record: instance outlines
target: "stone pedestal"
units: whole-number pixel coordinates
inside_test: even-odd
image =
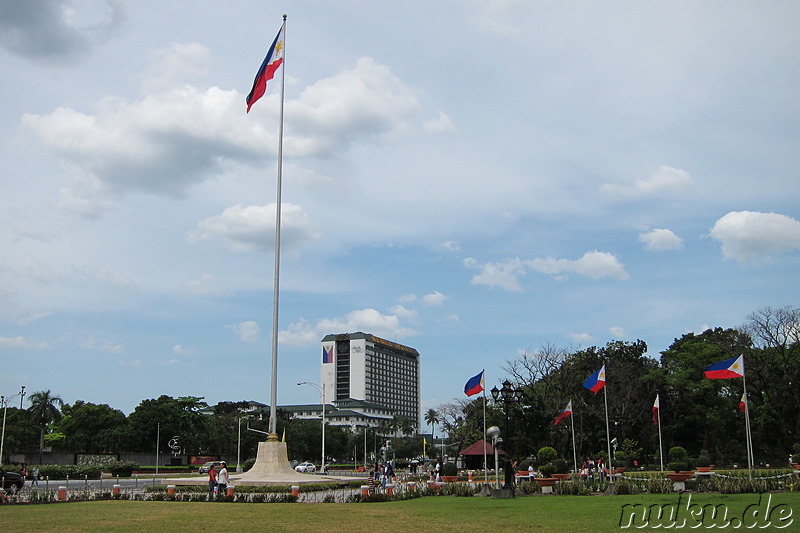
[[[492,491],[492,498],[497,499],[511,499],[515,497],[513,488],[493,488]]]

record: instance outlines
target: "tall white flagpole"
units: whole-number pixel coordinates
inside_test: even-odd
[[[661,472],[664,472],[663,452],[662,437],[660,409],[660,401],[658,393],[656,400],[658,403],[658,408],[656,412],[658,429],[659,441],[660,460]]]
[[[485,484],[489,485],[488,484],[488,462],[487,453],[486,432],[486,394],[484,386],[483,395],[483,440],[484,462]]]
[[[745,398],[746,443],[747,444],[748,464],[749,479],[752,479],[753,465],[753,454],[749,416],[749,399],[747,395],[745,372],[743,367],[742,379],[743,377],[743,391]]]
[[[570,416],[571,421],[572,439],[573,454],[574,466],[574,470],[576,474],[579,474],[580,472],[577,467],[577,460],[575,440],[574,419],[574,408]],[[569,402],[570,407],[572,407],[571,398]]]
[[[608,464],[610,481],[613,485],[614,479],[613,473],[614,474],[612,461],[611,450],[610,434],[608,414],[607,391],[607,381],[603,388],[604,392],[605,413],[606,419],[607,444],[608,458]]]
[[[278,149],[277,175],[276,208],[275,254],[274,265],[272,344],[271,386],[269,432],[268,440],[277,441],[277,381],[278,359],[278,330],[280,256],[281,214],[282,159],[284,114],[286,55],[286,23],[287,15],[283,14],[283,42],[284,46],[282,67]]]

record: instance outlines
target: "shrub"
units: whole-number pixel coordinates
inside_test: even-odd
[[[675,446],[670,449],[668,453],[668,457],[670,461],[686,461],[688,456],[687,452],[683,447],[679,446]]]
[[[108,469],[114,477],[131,477],[133,470],[137,470],[139,468],[139,464],[133,461],[116,461],[106,465],[106,469]]]
[[[444,464],[443,465],[441,474],[445,476],[458,476],[458,471],[455,463],[449,462]]]
[[[564,474],[569,472],[569,467],[567,463],[564,459],[558,458],[552,461],[552,466],[555,467],[555,473]]]
[[[551,478],[556,471],[556,467],[551,464],[547,464],[540,467],[539,470],[542,476],[547,478]]]
[[[696,465],[700,467],[709,467],[711,463],[710,459],[706,452],[704,451],[697,457],[696,461]]]
[[[540,465],[549,463],[558,457],[557,451],[551,447],[548,446],[540,448],[537,454],[537,458]]]
[[[689,466],[687,462],[683,461],[673,461],[667,464],[667,468],[672,471],[677,472],[685,471],[689,470]]]

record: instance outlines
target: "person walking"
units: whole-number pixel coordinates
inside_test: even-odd
[[[226,464],[223,460],[220,464],[220,470],[217,477],[217,491],[219,495],[225,496],[227,492],[228,478],[228,472],[226,466]]]
[[[217,475],[216,466],[213,464],[209,470],[209,477],[208,481],[209,489],[209,494],[211,498],[213,498],[217,489]]]
[[[32,471],[32,486],[39,486],[38,480],[39,478],[39,470],[38,466],[34,466],[33,470]]]

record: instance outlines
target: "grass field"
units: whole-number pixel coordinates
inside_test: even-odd
[[[794,517],[794,508],[800,508],[800,493],[722,495],[718,494],[666,495],[599,496],[527,496],[509,500],[440,496],[385,503],[286,504],[206,503],[135,501],[129,500],[0,506],[0,521],[9,531],[22,532],[51,531],[65,532],[78,531],[170,531],[299,531],[305,533],[412,531],[477,531],[609,532],[623,529],[643,531],[660,531],[664,529],[705,529],[709,526],[723,529],[800,531],[800,516]],[[716,517],[711,514],[712,506],[717,512]]]

